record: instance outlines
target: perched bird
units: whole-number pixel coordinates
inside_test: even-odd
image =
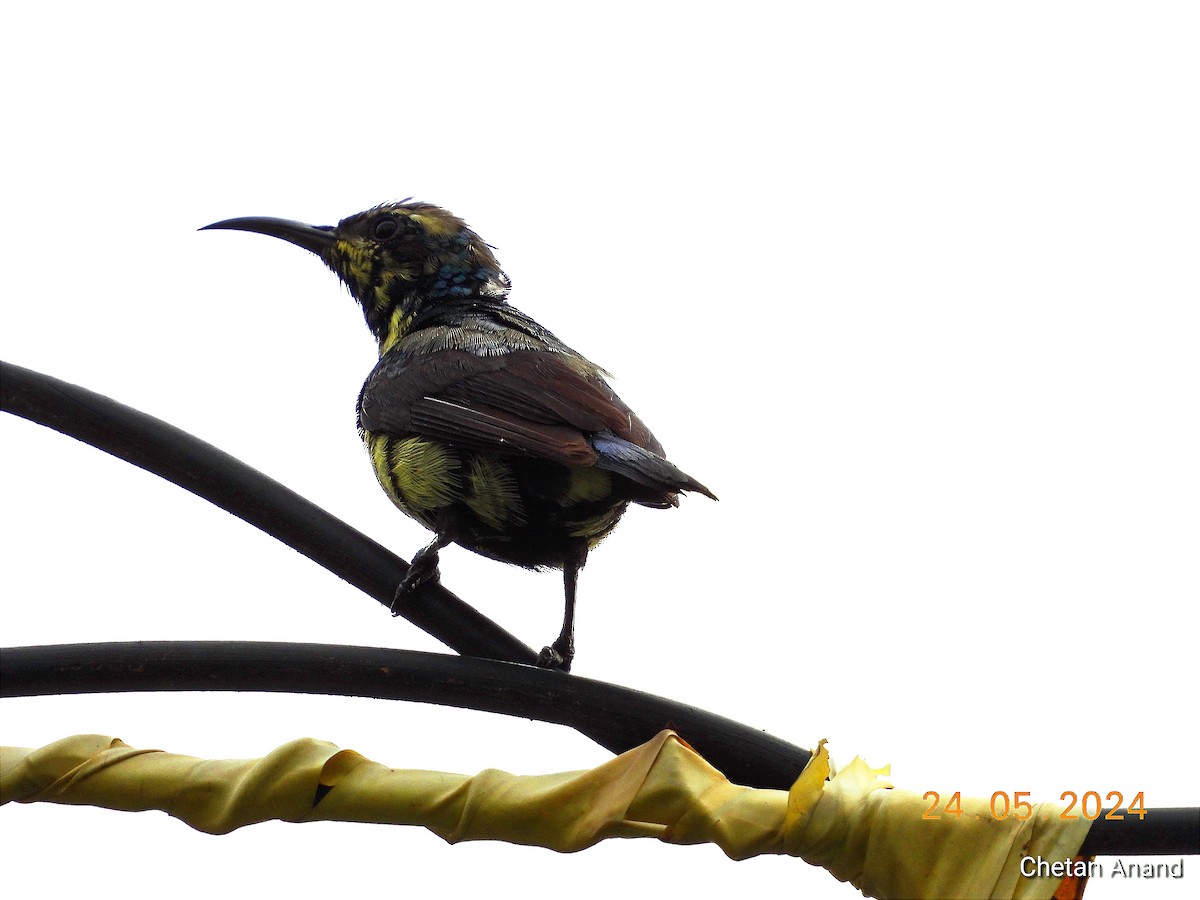
[[[379,348],[379,359],[357,398],[358,424],[378,480],[394,504],[437,536],[417,554],[396,593],[397,601],[425,581],[438,578],[438,551],[453,542],[489,558],[532,569],[560,568],[564,571],[565,611],[561,634],[539,655],[539,665],[569,670],[574,653],[574,615],[578,574],[591,550],[614,529],[630,502],[656,508],[676,506],[679,491],[696,491],[716,500],[711,491],[666,460],[662,445],[605,381],[605,372],[507,302],[511,284],[487,243],[450,212],[427,203],[404,201],[382,205],[349,217],[333,228],[267,217],[232,218],[205,227],[248,231],[280,238],[315,253],[333,270],[360,304]]]

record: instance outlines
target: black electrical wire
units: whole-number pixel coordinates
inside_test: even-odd
[[[493,661],[393,649],[331,645],[248,642],[131,642],[121,643],[58,645],[0,649],[0,698],[62,694],[167,691],[249,691],[321,694],[433,703],[528,718],[607,733],[633,747],[666,726],[676,729],[710,762],[717,757],[731,761],[719,769],[735,783],[750,784],[770,778],[769,786],[786,788],[793,777],[794,747],[743,725],[672,700],[586,678]],[[1200,810],[1193,808],[1151,808],[1142,818],[1123,810],[1124,819],[1097,819],[1079,855],[1179,855],[1200,853]]]
[[[0,360],[0,406],[2,410],[53,429],[164,478],[226,510],[291,547],[390,608],[396,588],[409,566],[404,560],[289,489],[219,449],[163,421],[84,388]],[[396,611],[455,651],[465,655],[533,664],[537,653],[440,585],[425,583]]]
[[[604,735],[608,743],[628,749],[640,745],[665,728],[672,728],[735,783],[787,789],[810,754],[765,733],[689,705],[624,687],[529,666],[441,654],[383,648],[314,644],[227,641],[223,642],[135,642],[38,646],[0,649],[0,697],[88,693],[164,691],[251,691],[336,695],[434,703],[544,721]]]
[[[408,566],[402,559],[287,488],[218,449],[169,424],[86,389],[21,367],[0,361],[0,409],[50,427],[158,475],[214,503],[287,544],[386,605],[391,604],[394,591]],[[750,786],[787,789],[807,763],[811,752],[742,725],[737,739],[717,739],[719,717],[694,731],[665,720],[637,729],[615,719],[591,721],[584,717],[574,723],[577,730],[616,754],[645,742],[664,727],[673,727],[707,759],[730,777]],[[409,620],[465,656],[533,664],[537,653],[438,584],[425,584],[400,611]],[[571,677],[562,673],[537,671],[537,675],[565,681]]]

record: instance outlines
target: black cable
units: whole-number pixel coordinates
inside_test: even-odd
[[[9,363],[0,362],[0,408],[85,442],[158,475],[206,499],[270,534],[387,605],[408,564],[386,549],[287,488],[218,449],[162,421],[83,388]],[[531,664],[537,658],[535,652],[439,585],[426,584],[413,594],[401,614],[463,655]],[[807,762],[810,752],[746,728],[743,737],[762,735],[767,741],[760,749],[765,758],[758,761],[748,745],[715,740],[698,733],[679,731],[693,746],[708,745],[705,756],[713,765],[750,786],[788,788]],[[669,722],[648,730],[623,726],[618,718],[595,723],[582,716],[573,727],[617,754],[646,741]],[[562,673],[537,673],[546,676],[566,680]]]
[[[1142,820],[1126,811],[1119,812],[1125,819],[1113,820],[1104,818],[1111,810],[1101,810],[1101,816],[1094,823],[1080,851],[1081,856],[1195,855],[1200,853],[1200,808],[1168,808],[1150,808]]]
[[[487,660],[396,649],[331,645],[228,641],[224,642],[131,642],[3,648],[0,652],[0,697],[88,693],[161,691],[250,691],[322,694],[435,703],[563,724],[589,734],[602,734],[608,743],[628,749],[643,743],[665,728],[672,728],[734,783],[788,789],[811,754],[766,733],[689,705],[624,687],[534,667]]]
[[[157,475],[213,503],[285,543],[388,607],[392,604],[396,587],[409,567],[404,560],[289,489],[219,449],[163,421],[81,387],[0,360],[0,408],[91,445]],[[536,652],[440,585],[425,583],[398,610],[402,616],[454,650],[465,655],[533,664]]]
[[[726,759],[718,768],[735,783],[787,789],[802,762],[793,746],[731,720],[657,696],[585,678],[494,661],[400,650],[329,645],[243,642],[132,642],[11,648],[0,649],[0,697],[129,691],[260,691],[356,696],[434,703],[529,718],[610,734],[613,739],[634,747],[664,728],[675,728],[706,760]],[[1200,810],[1193,808],[1153,808],[1141,819],[1125,811],[1123,820],[1097,819],[1079,855],[1176,855],[1200,853]]]

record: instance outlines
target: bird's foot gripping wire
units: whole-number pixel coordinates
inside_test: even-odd
[[[393,616],[399,616],[402,604],[417,588],[426,583],[436,584],[440,581],[439,562],[439,550],[449,542],[439,537],[416,553],[405,575],[397,587],[390,609]]]
[[[569,673],[574,654],[573,646],[560,646],[560,642],[556,640],[553,644],[545,647],[538,653],[537,665],[543,668],[556,669]]]
[[[553,643],[540,651],[537,661],[539,667],[569,672],[575,654],[574,627],[578,575],[586,560],[588,549],[586,542],[580,541],[563,563],[565,595],[564,619],[560,633]]]

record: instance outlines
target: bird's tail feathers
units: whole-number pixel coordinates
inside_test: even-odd
[[[681,491],[698,492],[714,500],[718,499],[710,490],[667,460],[648,450],[605,431],[591,436],[591,444],[600,456],[595,463],[596,467],[622,476],[640,486],[650,489],[656,495],[633,499],[639,504],[656,507],[677,506],[678,502],[675,493]]]

